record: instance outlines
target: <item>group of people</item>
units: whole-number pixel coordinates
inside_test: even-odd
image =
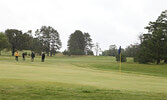
[[[35,53],[33,51],[31,54],[31,61],[33,62],[35,57]],[[45,58],[45,53],[42,53],[41,60],[43,63]],[[16,61],[18,61],[19,53],[17,52],[16,51],[15,56]],[[22,55],[24,61],[25,59],[25,53],[23,51]]]

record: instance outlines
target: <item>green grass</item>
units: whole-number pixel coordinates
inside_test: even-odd
[[[160,99],[164,99],[167,97],[165,93],[159,93],[139,92],[134,92],[128,91],[114,90],[98,89],[91,87],[79,85],[68,84],[52,82],[40,81],[34,81],[10,79],[1,79],[2,82],[0,84],[1,89],[0,92],[0,99],[5,100],[19,100],[17,99],[24,100],[67,100],[108,100],[115,99],[113,100],[124,99],[129,99],[133,100],[136,99],[140,100],[147,99],[151,99],[155,100]]]
[[[167,69],[165,64],[158,65],[154,64],[147,64],[147,65],[135,63],[132,60],[132,58],[128,58],[128,62],[122,64],[122,73],[119,72],[119,63],[115,61],[115,58],[111,57],[103,57],[81,56],[64,56],[46,57],[46,61],[44,63],[40,62],[41,58],[37,56],[34,62],[30,62],[30,57],[26,57],[26,61],[23,61],[19,56],[19,60],[17,63],[14,59],[14,57],[6,56],[0,56],[0,100],[135,100],[133,99],[142,100],[166,100],[167,96]]]

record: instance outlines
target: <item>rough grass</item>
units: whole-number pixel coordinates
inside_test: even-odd
[[[140,92],[128,91],[114,90],[98,89],[91,87],[86,86],[69,84],[52,82],[40,81],[21,80],[15,79],[1,79],[0,88],[0,99],[3,100],[113,100],[126,100],[124,99],[131,100],[136,100],[134,99],[141,100],[145,100],[149,99],[154,100],[164,99],[167,97],[165,93],[158,93]]]
[[[119,63],[115,62],[115,58],[109,57],[102,57],[80,56],[75,56],[67,57],[65,56],[47,57],[44,63],[40,62],[40,57],[36,57],[34,62],[31,62],[29,57],[26,57],[26,61],[23,61],[20,57],[18,62],[15,61],[13,57],[7,56],[0,56],[0,99],[3,100],[64,100],[123,100],[135,100],[133,99],[142,100],[157,100],[161,99],[165,100],[167,97],[167,74],[164,72],[167,71],[166,65],[157,65],[153,64],[147,65],[133,63],[130,57],[127,63],[122,63],[122,73],[118,72],[119,67]]]

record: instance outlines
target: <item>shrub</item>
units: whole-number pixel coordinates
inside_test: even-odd
[[[121,62],[126,62],[127,61],[126,58],[125,54],[121,54]],[[120,61],[120,55],[118,53],[116,56],[116,61]]]

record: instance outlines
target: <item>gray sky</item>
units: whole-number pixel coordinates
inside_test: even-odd
[[[4,31],[9,28],[22,30],[24,33],[28,30],[33,30],[34,33],[36,29],[40,29],[42,25],[51,26],[59,32],[62,43],[63,44],[61,50],[62,51],[67,48],[67,43],[70,34],[76,30],[80,30],[83,32],[88,32],[93,40],[93,44],[94,43],[98,42],[103,51],[109,48],[109,45],[116,44],[118,48],[120,45],[124,48],[129,45],[138,42],[137,36],[142,32],[148,32],[143,28],[148,25],[149,21],[155,21],[162,11],[166,10],[167,0],[0,0],[0,31]]]

